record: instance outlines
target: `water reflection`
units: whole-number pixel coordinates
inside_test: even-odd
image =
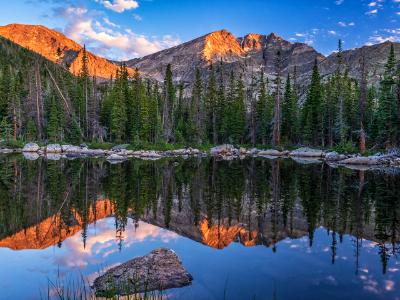
[[[400,175],[389,172],[335,169],[323,164],[313,164],[301,165],[289,160],[250,159],[226,162],[213,159],[169,159],[158,161],[133,160],[115,166],[101,160],[28,161],[16,157],[1,157],[0,180],[0,246],[12,250],[47,249],[54,244],[69,254],[57,259],[54,265],[86,267],[89,263],[102,262],[110,255],[152,237],[165,243],[184,237],[216,249],[224,249],[233,244],[240,244],[247,247],[261,246],[270,247],[274,253],[300,248],[307,254],[320,249],[321,253],[329,253],[329,264],[335,264],[341,260],[353,261],[352,273],[360,277],[366,290],[379,293],[381,289],[390,292],[396,292],[396,283],[392,275],[398,273],[400,193]],[[385,287],[380,287],[366,265],[360,262],[363,253],[373,253],[380,262],[382,274],[393,274],[382,281]],[[347,236],[351,246],[351,256],[340,255],[340,248]],[[324,274],[314,280],[338,285],[337,279]],[[127,234],[127,226],[133,226],[137,233],[133,236]],[[95,228],[96,234],[92,235],[87,231]],[[108,226],[111,219],[113,227]]]

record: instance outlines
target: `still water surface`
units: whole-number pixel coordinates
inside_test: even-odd
[[[90,281],[97,276],[100,269],[111,267],[160,247],[174,249],[194,279],[192,286],[167,291],[169,299],[266,299],[400,299],[400,243],[400,175],[393,171],[366,171],[332,168],[324,164],[300,164],[290,160],[247,159],[228,162],[211,159],[165,159],[157,161],[131,160],[114,166],[100,159],[82,159],[53,161],[41,159],[32,162],[13,156],[1,156],[0,161],[0,299],[40,299],[47,291],[48,281],[62,280],[67,285],[77,276],[83,275]]]

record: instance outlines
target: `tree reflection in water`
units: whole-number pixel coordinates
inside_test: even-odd
[[[106,217],[113,217],[115,221],[115,233],[120,250],[123,246],[125,229],[130,218],[136,226],[142,221],[172,230],[178,234],[221,250],[236,241],[246,246],[264,245],[278,252],[277,243],[286,238],[308,237],[309,247],[313,247],[314,233],[321,226],[325,228],[331,240],[331,262],[335,264],[338,248],[346,233],[353,238],[356,275],[359,270],[359,260],[362,250],[363,240],[374,241],[379,250],[383,274],[387,271],[389,258],[399,253],[400,176],[396,172],[360,171],[330,167],[324,164],[311,164],[301,165],[289,160],[250,159],[231,161],[219,161],[213,158],[193,159],[165,159],[157,161],[131,160],[114,166],[100,159],[86,159],[51,161],[44,160],[28,161],[15,157],[1,157],[0,180],[0,246],[15,249],[43,249],[53,245],[61,247],[64,240],[82,230],[82,246],[86,247],[88,225]]]

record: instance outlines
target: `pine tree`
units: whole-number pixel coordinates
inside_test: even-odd
[[[272,142],[274,146],[280,145],[281,141],[281,134],[282,114],[282,109],[281,107],[282,103],[281,87],[282,81],[281,76],[282,68],[282,64],[281,51],[278,51],[276,57],[275,68],[276,72],[275,85],[275,94],[273,122]]]
[[[312,75],[311,83],[307,97],[302,110],[302,124],[304,141],[309,143],[313,145],[318,145],[321,140],[322,125],[321,114],[322,93],[322,89],[320,79],[317,60],[315,62]]]
[[[162,120],[163,128],[163,133],[165,142],[171,142],[173,139],[173,110],[175,103],[176,94],[175,87],[173,83],[173,78],[172,69],[170,64],[168,64],[164,81],[163,102],[163,122]]]
[[[178,86],[178,96],[177,103],[174,115],[175,116],[174,120],[175,122],[174,127],[175,141],[178,143],[184,143],[189,140],[188,139],[187,133],[188,119],[188,115],[186,107],[184,100],[184,86],[181,82]]]
[[[192,91],[191,106],[190,104],[189,130],[191,138],[189,139],[193,142],[197,144],[202,144],[204,141],[204,128],[205,130],[203,112],[204,110],[202,81],[200,71],[199,69],[196,69],[196,76]]]
[[[233,104],[231,113],[232,113],[232,123],[230,127],[230,131],[229,135],[232,142],[238,144],[244,142],[244,137],[246,121],[245,98],[244,85],[241,74],[237,81],[236,86],[236,90]]]
[[[208,132],[210,133],[210,140],[213,144],[217,144],[219,139],[218,132],[219,105],[218,100],[218,92],[217,92],[215,75],[212,63],[210,66],[208,80],[206,95],[206,99],[207,119],[209,126]]]
[[[258,135],[258,139],[261,143],[265,145],[269,139],[271,134],[270,126],[272,121],[272,102],[269,97],[265,82],[264,81],[264,74],[262,71],[261,73],[259,85],[258,100],[256,110],[257,129]],[[268,85],[268,77],[267,79],[267,87]]]
[[[295,139],[295,135],[297,123],[297,107],[296,98],[295,98],[291,83],[291,78],[288,72],[285,88],[284,98],[282,106],[282,136],[285,141],[290,143],[294,143]]]
[[[48,118],[47,131],[47,137],[50,142],[57,142],[61,141],[60,137],[61,135],[61,131],[59,119],[59,113],[54,95],[51,99],[50,104],[50,109]]]
[[[157,83],[156,83],[153,88],[150,92],[151,93],[149,99],[149,122],[148,120],[149,126],[149,142],[155,144],[159,143],[162,128],[161,127],[161,121],[159,107],[159,98],[160,100],[159,92],[159,88]]]
[[[388,148],[395,146],[396,142],[395,138],[396,136],[398,120],[398,115],[396,99],[395,92],[395,86],[396,86],[394,78],[395,76],[395,71],[396,61],[394,51],[394,47],[392,43],[389,55],[388,60],[385,67],[385,71],[383,79],[380,83],[379,115],[378,117],[379,127],[379,135],[381,138],[381,142]]]
[[[12,136],[12,126],[7,117],[3,117],[2,121],[0,123],[0,138],[8,142],[11,140]]]
[[[361,76],[361,81],[359,101],[359,120],[360,124],[359,149],[361,154],[364,154],[366,150],[366,143],[365,120],[365,113],[367,101],[367,75],[365,55],[364,50],[362,50],[360,62]]]

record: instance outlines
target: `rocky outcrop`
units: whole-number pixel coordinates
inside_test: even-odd
[[[23,147],[22,152],[38,152],[40,149],[39,145],[38,145],[35,143],[29,143],[27,144]]]
[[[83,47],[61,33],[40,25],[11,24],[6,26],[0,26],[0,35],[25,48],[38,53],[53,62],[61,64],[68,68],[73,75],[78,75],[81,69],[82,65]],[[97,56],[87,51],[87,59],[89,75],[101,78],[108,79],[112,76],[115,77],[118,66],[107,59]],[[130,75],[134,74],[133,70],[129,68]],[[57,52],[59,48],[60,53]]]
[[[139,293],[183,287],[191,284],[193,278],[185,269],[175,252],[171,250],[162,248],[154,250],[147,255],[133,259],[109,270],[103,275],[95,279],[93,286],[97,296],[129,295]]]
[[[61,145],[57,144],[50,144],[46,146],[46,153],[59,154],[63,152],[62,149]]]

